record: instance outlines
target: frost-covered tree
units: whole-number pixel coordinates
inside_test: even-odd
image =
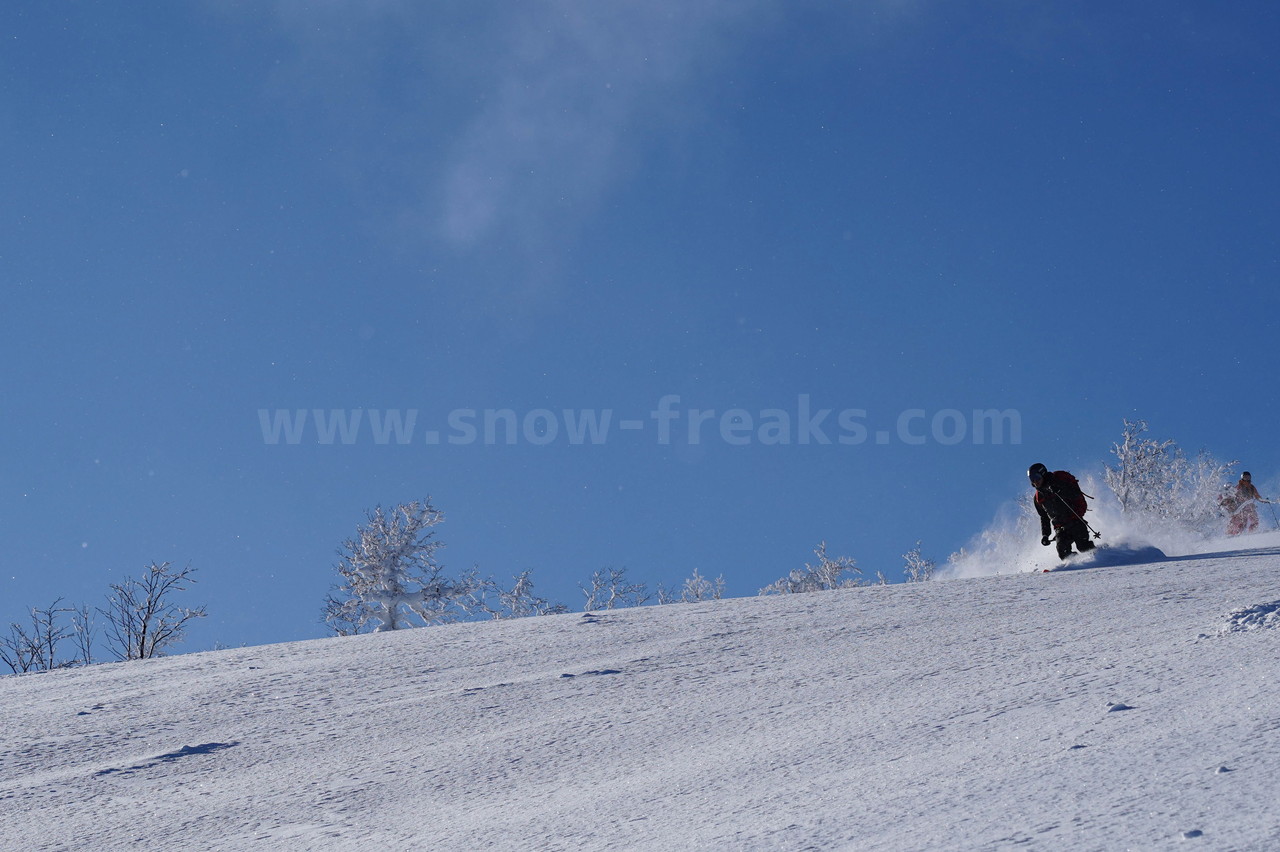
[[[367,523],[337,551],[342,561],[335,567],[341,578],[326,599],[325,620],[336,633],[343,635],[410,628],[456,620],[461,615],[456,602],[470,591],[465,582],[449,580],[436,559],[436,552],[442,545],[434,536],[434,527],[444,519],[442,513],[435,509],[429,499],[396,506],[388,512],[380,506],[367,515]]]
[[[459,606],[470,616],[497,619],[521,618],[569,612],[565,605],[551,602],[535,594],[531,571],[527,570],[514,577],[512,587],[508,590],[492,578],[481,578],[475,568],[462,580],[467,593],[458,599]]]
[[[703,577],[696,567],[691,576],[687,578],[678,586],[667,586],[660,584],[656,591],[658,603],[662,605],[722,599],[727,585],[722,575],[713,580]]]
[[[685,602],[694,602],[708,600],[722,600],[726,587],[726,583],[722,574],[714,580],[710,580],[702,576],[696,567],[691,576],[685,580],[680,593],[680,601]]]
[[[1178,509],[1176,518],[1183,526],[1207,534],[1216,531],[1223,511],[1220,502],[1223,485],[1236,479],[1234,469],[1239,463],[1237,459],[1225,463],[1202,449],[1193,459],[1183,459],[1174,499]]]
[[[626,569],[611,566],[594,571],[587,584],[578,584],[585,597],[584,611],[642,606],[652,598],[646,583],[631,583],[626,576]]]
[[[1143,436],[1149,429],[1145,420],[1123,420],[1122,439],[1111,447],[1117,464],[1106,467],[1104,479],[1125,514],[1147,524],[1178,527],[1206,534],[1217,524],[1220,513],[1218,501],[1223,483],[1232,477],[1237,461],[1222,462],[1203,450],[1191,460],[1172,439],[1159,441]]]
[[[825,541],[818,545],[814,552],[817,558],[817,564],[805,564],[804,568],[791,571],[787,576],[760,590],[760,595],[773,594],[787,594],[829,590],[859,586],[859,581],[855,578],[846,576],[849,572],[861,574],[861,570],[856,565],[856,561],[850,557],[840,557],[833,559],[827,555]]]
[[[169,561],[161,564],[151,563],[140,578],[128,578],[122,583],[110,585],[107,608],[97,610],[107,621],[106,636],[108,647],[119,660],[145,659],[164,655],[166,649],[181,641],[189,621],[206,615],[205,606],[190,609],[178,606],[172,600],[173,595],[186,590],[189,584],[194,582],[191,566],[175,570]]]
[[[917,541],[916,545],[903,556],[904,562],[904,573],[908,582],[925,582],[932,579],[935,568],[935,562],[924,557],[922,553],[922,541]]]
[[[500,588],[496,580],[491,577],[482,577],[477,568],[473,568],[464,574],[460,583],[466,588],[466,592],[455,598],[454,604],[470,618],[504,618],[505,614],[496,600]]]
[[[535,594],[531,572],[526,570],[515,577],[511,590],[498,590],[498,598],[506,617],[515,618],[565,613],[569,611],[566,605],[559,603],[553,603]]]
[[[1163,511],[1168,502],[1174,477],[1173,469],[1178,451],[1174,440],[1157,441],[1142,437],[1149,429],[1145,420],[1132,421],[1124,419],[1121,441],[1113,445],[1112,452],[1117,458],[1116,466],[1106,466],[1104,478],[1107,485],[1116,497],[1122,512],[1144,514]]]

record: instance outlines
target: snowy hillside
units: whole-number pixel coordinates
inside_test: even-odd
[[[1139,564],[462,625],[235,650],[0,679],[0,847],[6,850],[241,849],[623,850],[986,849],[1098,850],[1184,848],[1255,850],[1280,848],[1280,542],[1254,538],[1254,548]]]

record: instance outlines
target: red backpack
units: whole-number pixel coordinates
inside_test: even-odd
[[[1052,475],[1056,481],[1061,486],[1057,491],[1062,498],[1078,516],[1083,516],[1088,510],[1087,502],[1077,479],[1067,471],[1055,471]]]

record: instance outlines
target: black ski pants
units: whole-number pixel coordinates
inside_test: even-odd
[[[1072,544],[1081,553],[1094,549],[1095,545],[1090,538],[1088,527],[1083,520],[1076,520],[1061,528],[1058,532],[1055,541],[1059,558],[1064,559],[1072,553]]]

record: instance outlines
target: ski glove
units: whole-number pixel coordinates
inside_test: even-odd
[[[1047,546],[1050,544],[1050,540],[1049,536],[1045,535],[1046,536],[1042,536],[1041,541],[1042,546]]]

